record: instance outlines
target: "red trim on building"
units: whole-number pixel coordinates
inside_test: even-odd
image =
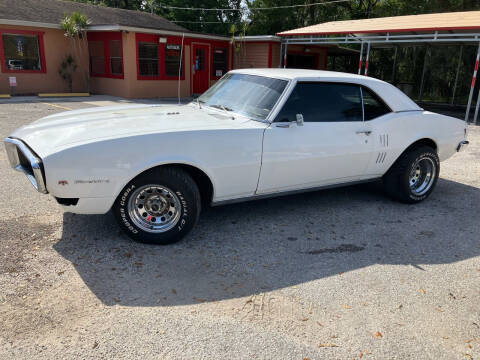
[[[90,55],[89,58],[89,69],[91,77],[100,77],[107,78],[124,79],[124,61],[123,44],[122,33],[118,32],[88,32],[87,37],[88,41],[103,41],[104,57],[104,62],[105,74],[100,74],[92,73],[90,67]],[[122,57],[122,74],[111,74],[110,55],[110,41],[113,40],[120,41],[120,46]]]
[[[137,80],[178,80],[178,76],[167,76],[165,73],[165,44],[174,44],[181,45],[182,41],[182,37],[176,36],[166,36],[154,34],[136,33],[136,52],[137,74]],[[158,44],[158,50],[159,72],[158,76],[143,76],[139,74],[138,42],[149,42]],[[233,67],[233,63],[230,65],[228,61],[229,57],[228,53],[230,50],[229,41],[220,41],[205,39],[189,38],[185,37],[183,44],[184,46],[182,58],[182,66],[184,70],[180,79],[185,81],[185,46],[190,46],[194,43],[209,45],[208,59],[209,73],[209,80],[218,80],[220,77],[215,76],[213,72],[213,51],[216,49],[225,49],[227,52],[227,72]],[[159,38],[167,38],[166,43],[160,43]]]
[[[3,73],[46,73],[47,69],[45,57],[44,44],[43,36],[45,32],[37,31],[24,30],[10,29],[0,29],[0,56],[1,68]],[[3,40],[3,33],[8,34],[20,34],[33,35],[37,36],[38,41],[41,70],[11,70],[6,68],[4,55]]]
[[[165,73],[165,45],[167,44],[182,45],[182,38],[173,36],[165,36],[154,34],[136,33],[136,39],[135,37],[136,47],[137,80],[178,80],[178,76],[167,76]],[[140,75],[139,60],[139,55],[138,46],[139,42],[145,42],[158,44],[158,76],[146,76]],[[183,70],[180,79],[185,81],[185,50],[182,53],[182,68]],[[166,43],[160,43],[159,40],[161,38],[166,38]],[[184,40],[184,47],[187,43],[185,38]]]

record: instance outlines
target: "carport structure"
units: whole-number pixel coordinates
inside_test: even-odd
[[[457,12],[415,15],[329,22],[282,32],[278,34],[282,39],[281,43],[280,60],[281,66],[286,67],[288,46],[292,44],[310,45],[315,44],[358,45],[360,49],[358,74],[368,75],[370,55],[372,48],[395,48],[393,67],[395,72],[398,46],[461,45],[460,49],[463,50],[463,45],[473,45],[477,46],[475,65],[472,71],[472,78],[464,120],[468,122],[474,94],[480,55],[480,11],[470,11],[468,12]],[[420,84],[418,100],[421,102],[428,64],[427,60],[428,48],[425,56]],[[457,90],[462,56],[461,50],[452,91],[453,99]],[[475,106],[473,122],[477,123],[478,119],[480,100],[480,91]]]

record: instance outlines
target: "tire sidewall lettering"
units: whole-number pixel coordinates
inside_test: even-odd
[[[187,222],[187,220],[189,212],[189,208],[188,203],[185,198],[182,192],[178,191],[175,191],[175,194],[178,196],[182,206],[182,216],[177,225],[177,229],[179,232],[183,230],[183,228]]]
[[[120,210],[120,216],[123,224],[128,230],[134,234],[138,234],[139,231],[130,223],[129,219],[128,212],[125,208],[125,204],[128,203],[129,194],[136,188],[136,186],[132,184],[127,187],[124,191],[119,201],[120,207],[119,212]]]

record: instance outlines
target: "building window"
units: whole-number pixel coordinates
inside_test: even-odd
[[[213,69],[212,73],[214,77],[220,77],[224,75],[227,71],[228,67],[227,60],[227,53],[228,55],[227,49],[223,48],[214,48],[213,51]]]
[[[116,75],[122,75],[123,73],[123,66],[122,47],[121,40],[110,40],[109,43],[110,66],[110,70],[111,74]]]
[[[105,62],[104,45],[104,41],[89,41],[88,46],[89,46],[90,62],[90,70],[91,74],[105,74]]]
[[[159,76],[158,45],[159,44],[143,42],[139,42],[138,45],[139,74],[142,76]]]
[[[173,44],[166,44],[165,49],[165,76],[179,76],[179,69],[181,62],[181,45]],[[183,65],[180,73],[183,75]]]
[[[4,69],[8,71],[20,71],[24,70],[37,71],[42,71],[42,62],[40,52],[39,35],[10,34],[6,34],[2,34],[4,61]]]

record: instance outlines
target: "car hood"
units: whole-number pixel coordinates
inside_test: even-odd
[[[133,105],[93,108],[65,112],[48,116],[16,130],[9,136],[20,139],[33,149],[38,155],[42,157],[60,149],[103,139],[109,139],[143,134],[162,133],[177,131],[227,129],[245,127],[247,123],[263,124],[243,117],[229,115],[223,112],[204,107],[200,109],[197,105],[192,104],[184,105],[142,105]]]

